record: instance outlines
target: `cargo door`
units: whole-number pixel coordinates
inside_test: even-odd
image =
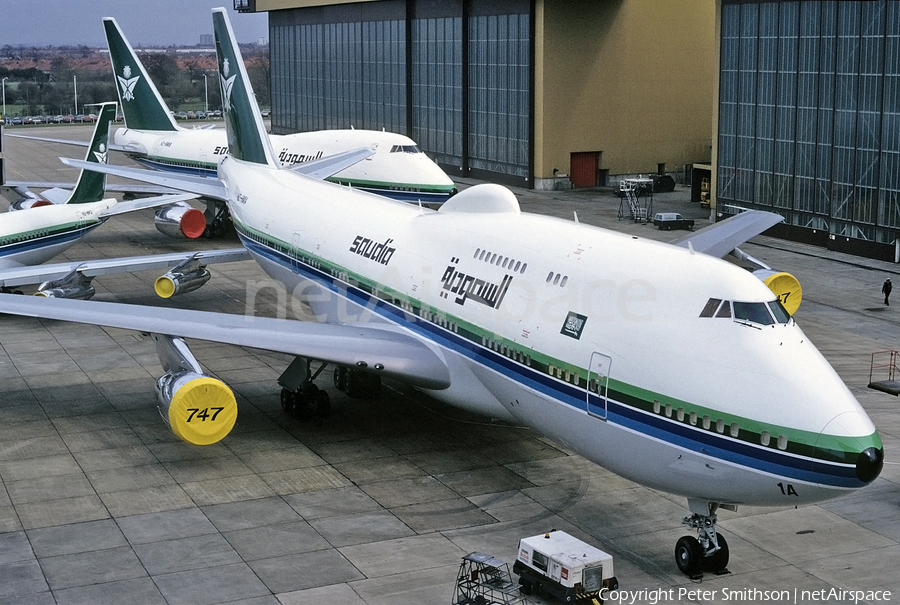
[[[590,361],[588,376],[588,387],[586,393],[587,412],[592,416],[605,420],[607,419],[607,396],[609,377],[611,366],[611,357],[598,352],[593,352]]]

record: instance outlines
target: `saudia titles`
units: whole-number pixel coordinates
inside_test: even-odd
[[[379,263],[386,266],[390,261],[395,250],[390,244],[394,241],[391,237],[383,243],[377,243],[373,240],[357,234],[349,250],[350,252]]]
[[[446,269],[441,280],[443,284],[440,296],[447,299],[450,293],[457,295],[454,302],[463,306],[468,299],[498,310],[513,278],[510,274],[505,275],[499,285],[458,271],[457,266],[459,258],[452,258],[451,263]]]

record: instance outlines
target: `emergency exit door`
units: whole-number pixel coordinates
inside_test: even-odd
[[[588,375],[588,387],[586,393],[586,407],[589,415],[605,420],[607,419],[607,397],[609,377],[611,366],[611,358],[599,352],[594,352],[591,358]]]

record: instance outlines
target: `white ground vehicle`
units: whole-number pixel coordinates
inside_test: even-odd
[[[619,586],[614,574],[612,556],[562,531],[554,531],[520,540],[517,558],[512,570],[520,576],[519,583],[524,594],[541,591],[568,603],[597,596],[602,588],[616,590]]]

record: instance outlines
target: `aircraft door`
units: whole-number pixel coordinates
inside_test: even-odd
[[[588,413],[592,416],[605,420],[607,419],[607,395],[609,376],[611,365],[611,357],[598,352],[594,352],[591,358],[588,375],[588,387],[586,393],[586,405]]]
[[[290,252],[291,262],[292,268],[295,272],[299,270],[299,251],[301,248],[301,235],[298,233],[294,233],[292,240],[292,248]]]

